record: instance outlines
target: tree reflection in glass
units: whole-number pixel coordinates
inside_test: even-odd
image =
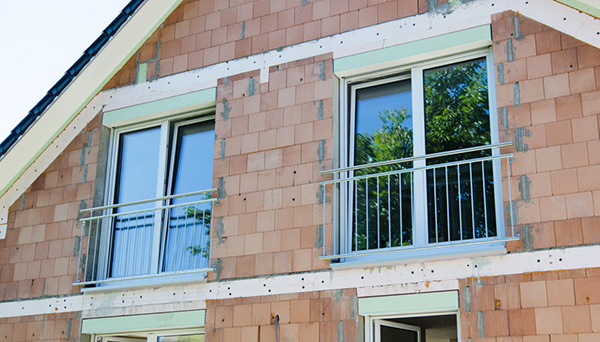
[[[412,101],[410,79],[356,89],[355,137],[354,148],[354,165],[362,165],[382,161],[409,157],[413,155]],[[352,204],[353,225],[351,238],[353,251],[401,246],[412,244],[412,174],[404,173],[355,180],[352,185],[351,198]],[[354,171],[354,176],[377,173],[413,167],[411,162],[401,165],[384,166]]]
[[[423,87],[426,154],[429,154],[491,144],[486,59],[481,58],[423,71]],[[427,188],[428,243],[434,243],[476,239],[496,236],[492,161],[487,161],[432,169],[426,172]],[[375,174],[412,168],[413,162],[368,168],[354,171],[353,176],[376,175],[371,177],[353,181],[349,188],[352,216],[351,251],[406,246],[413,244],[413,191],[422,191],[413,189],[413,176],[411,172],[388,175]],[[392,82],[372,81],[355,87],[355,118],[354,147],[351,157],[354,166],[405,158],[413,156],[413,130],[411,92],[411,79],[400,79]],[[427,159],[427,165],[431,165],[488,156],[490,152],[485,151]]]
[[[482,58],[427,70],[423,73],[426,153],[429,154],[491,144],[486,59]],[[461,165],[427,170],[429,243],[443,242],[491,237],[496,237],[492,165],[491,161],[476,163],[466,163]],[[429,165],[489,156],[490,150],[456,155],[427,160]]]

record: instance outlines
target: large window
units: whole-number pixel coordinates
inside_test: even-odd
[[[161,120],[114,129],[110,148],[106,195],[107,206],[90,209],[91,217],[83,219],[88,231],[86,270],[85,281],[91,283],[113,280],[194,272],[208,269],[210,230],[213,197],[212,190],[212,165],[214,145],[214,116],[203,116],[199,118],[185,118]]]
[[[341,170],[338,174],[341,197],[341,207],[338,255],[367,253],[374,251],[408,249],[498,239],[503,233],[497,228],[502,221],[502,212],[499,206],[499,164],[492,156],[498,152],[488,147],[497,142],[494,107],[490,99],[491,56],[487,50],[408,66],[393,70],[343,79],[343,95],[347,108],[341,118]]]
[[[214,135],[213,122],[192,121],[173,122],[167,121],[155,126],[117,132],[118,152],[115,165],[114,204],[121,204],[168,196],[175,196],[212,188],[212,166]],[[140,211],[136,213],[116,216],[114,220],[110,258],[110,277],[131,276],[152,273],[156,270],[160,272],[167,272],[205,267],[208,241],[208,227],[205,223],[210,219],[210,213],[205,211],[204,207],[196,205],[186,206],[178,206],[161,211],[142,211],[158,206],[153,202],[116,207],[117,212]],[[201,200],[203,195],[177,197],[167,200],[166,206]],[[159,213],[167,213],[167,217],[160,217]],[[197,217],[199,210],[203,216]]]

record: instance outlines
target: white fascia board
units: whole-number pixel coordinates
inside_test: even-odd
[[[426,13],[287,47],[279,51],[271,51],[170,76],[155,81],[103,92],[110,97],[101,101],[102,106],[107,106],[112,110],[167,97],[183,94],[216,85],[216,79],[259,69],[262,83],[268,81],[268,71],[270,66],[333,52],[334,58],[346,56],[466,29],[489,23],[491,15],[508,10],[513,10],[541,23],[559,30],[600,49],[600,20],[552,0],[482,0],[461,5],[449,13]],[[70,142],[75,135],[69,133],[71,127],[63,129],[98,90],[118,69],[181,0],[148,0],[124,27],[86,68],[45,113],[0,161],[0,174],[12,176],[0,179],[0,191],[6,190],[0,199],[0,239],[6,235],[8,209]],[[398,28],[402,28],[403,35],[398,33]],[[66,134],[56,138],[61,131]],[[96,75],[105,75],[104,79]]]
[[[71,296],[56,297],[50,298],[38,299],[4,302],[0,303],[0,318],[16,317],[25,316],[51,314],[55,314],[75,312],[79,312],[83,310],[83,300],[84,296],[80,295],[73,295]]]
[[[586,13],[554,1],[547,1],[508,0],[510,9],[566,34],[595,47],[600,48],[600,20]]]
[[[61,134],[65,129],[88,103],[119,70],[143,43],[181,2],[181,0],[147,0],[127,22],[98,53],[64,91],[54,101],[28,130],[0,160],[0,180],[0,238],[5,238],[8,208],[51,162],[58,156],[71,140],[65,139]],[[37,171],[28,177],[24,174],[31,168],[33,163],[41,158],[43,161],[37,165]],[[20,186],[15,186],[19,178],[24,180]]]
[[[209,282],[190,282],[185,284],[156,286],[152,285],[146,287],[104,290],[100,288],[86,290],[84,294],[65,297],[0,303],[0,318],[65,312],[82,311],[83,318],[92,317],[172,311],[205,309],[207,300],[275,295],[356,288],[358,297],[365,297],[455,290],[459,290],[459,279],[463,279],[521,274],[536,272],[561,271],[600,267],[600,246],[580,246],[557,249],[470,258],[380,266],[327,270],[287,275],[276,275],[246,279]]]

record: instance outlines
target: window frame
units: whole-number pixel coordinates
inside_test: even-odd
[[[356,113],[356,93],[357,89],[409,79],[411,83],[413,137],[413,157],[426,156],[423,73],[426,70],[485,57],[487,72],[488,94],[488,105],[490,120],[490,144],[499,144],[499,133],[493,53],[490,45],[485,47],[466,51],[445,51],[436,55],[429,55],[426,60],[416,61],[412,59],[404,60],[404,63],[391,68],[362,68],[360,72],[353,74],[346,72],[339,80],[339,127],[338,136],[339,164],[341,168],[353,166]],[[488,254],[505,252],[505,245],[503,240],[506,236],[504,225],[504,216],[502,190],[502,177],[500,161],[493,161],[493,170],[496,225],[498,229],[497,241],[490,241],[472,246],[466,252],[459,247],[465,244],[449,244],[433,251],[428,239],[427,188],[426,172],[422,171],[415,172],[413,180],[414,184],[412,209],[413,221],[413,246],[404,250],[393,251],[384,256],[380,254],[346,257],[341,260],[346,265],[373,260],[383,261],[398,258],[397,254],[402,252],[403,258],[427,258],[450,254]],[[345,186],[341,186],[339,196],[340,200],[334,216],[334,237],[333,253],[343,255],[351,251],[352,227],[352,201],[349,197],[350,190]],[[426,161],[422,159],[413,162],[413,167],[425,166]],[[352,171],[346,171],[338,175],[343,177],[352,176]],[[492,156],[500,155],[499,149],[492,149]]]
[[[157,342],[159,337],[183,336],[190,335],[205,335],[205,332],[203,328],[189,328],[185,329],[179,329],[159,330],[121,333],[102,334],[94,335],[92,341],[109,342],[143,342],[141,341],[150,342]]]
[[[117,205],[116,195],[119,171],[120,147],[121,135],[142,130],[156,127],[160,128],[159,151],[158,155],[159,163],[154,198],[165,196],[171,191],[174,177],[172,173],[175,163],[176,152],[178,148],[177,141],[178,128],[185,125],[211,122],[214,133],[215,108],[211,106],[205,108],[175,115],[162,116],[133,123],[125,124],[111,128],[108,147],[103,205]],[[96,273],[98,278],[106,278],[97,282],[102,285],[108,280],[115,279],[119,284],[134,285],[141,285],[165,281],[151,280],[151,278],[169,272],[161,272],[161,261],[165,252],[161,245],[162,241],[166,238],[165,223],[162,219],[162,214],[154,218],[154,227],[160,226],[152,232],[152,242],[150,268],[150,272],[142,276],[133,276],[133,278],[142,278],[130,280],[131,276],[125,276],[122,280],[110,276],[109,271],[112,260],[113,237],[114,224],[112,219],[102,222]],[[188,272],[178,275],[168,275],[170,280],[184,281],[190,279],[192,275]],[[214,158],[214,144],[211,148],[211,154]],[[160,203],[154,203],[158,207]]]
[[[368,315],[364,316],[365,323],[364,326],[364,342],[382,342],[378,339],[379,335],[375,332],[383,325],[388,327],[389,325],[385,323],[392,319],[412,318],[431,317],[449,315],[454,315],[456,318],[456,326],[457,340],[461,342],[461,329],[460,314],[458,310],[440,310],[440,311],[409,313],[376,315]],[[399,326],[404,325],[403,329],[411,325],[405,323],[389,322]],[[424,336],[422,336],[420,329],[418,333],[420,340],[423,340]]]

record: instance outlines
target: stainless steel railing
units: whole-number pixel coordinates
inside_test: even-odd
[[[79,254],[79,271],[76,285],[85,285],[189,273],[200,273],[210,270],[210,231],[212,218],[213,202],[217,200],[212,194],[216,189],[200,191],[145,200],[98,207],[81,210],[81,232]]]
[[[321,182],[323,205],[323,227],[322,232],[323,250],[322,259],[333,259],[370,254],[388,253],[397,251],[445,247],[453,245],[475,244],[515,239],[511,204],[505,221],[501,182],[501,160],[505,161],[509,195],[510,200],[510,160],[512,154],[498,154],[498,149],[513,143],[501,143],[432,154],[424,156],[407,158],[323,171],[322,174],[333,174],[333,179]]]

